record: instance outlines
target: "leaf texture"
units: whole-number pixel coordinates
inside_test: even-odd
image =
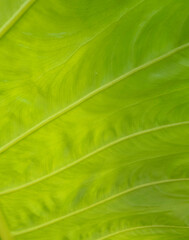
[[[189,0],[103,0],[69,0],[38,0],[34,1],[14,0],[2,0],[0,6],[0,134],[0,240],[7,240],[128,240],[186,240],[189,236],[189,31]]]

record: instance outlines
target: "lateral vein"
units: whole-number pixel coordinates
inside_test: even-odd
[[[34,3],[37,0],[28,0],[25,2],[20,7],[11,17],[0,29],[0,38],[2,38],[12,27],[24,14]]]
[[[17,187],[10,189],[5,190],[1,192],[0,191],[0,196],[13,193],[14,192],[18,191],[33,185],[43,181],[56,175],[72,167],[73,167],[82,162],[90,157],[94,156],[94,155],[99,153],[106,149],[107,149],[113,146],[122,142],[133,138],[141,135],[146,134],[157,131],[162,130],[168,128],[175,127],[183,125],[188,125],[189,123],[189,121],[184,121],[186,122],[181,122],[170,124],[159,126],[154,128],[148,129],[131,134],[117,139],[116,140],[109,143],[84,156],[77,160],[51,173],[27,183]]]
[[[129,72],[124,74],[108,83],[98,88],[81,98],[76,101],[65,108],[54,114],[45,119],[28,130],[22,134],[0,148],[0,153],[2,153],[9,149],[9,148],[13,146],[27,137],[37,131],[44,126],[55,120],[60,117],[64,114],[70,111],[83,103],[98,94],[111,87],[125,79],[137,73],[138,72],[143,70],[149,67],[154,64],[159,62],[184,49],[188,47],[189,47],[189,43],[182,45],[167,53],[144,64],[140,66],[135,68]]]
[[[146,229],[157,228],[163,228],[178,229],[189,229],[189,226],[181,226],[177,225],[179,226],[174,225],[176,226],[172,225],[149,225],[147,226],[140,226],[131,228],[127,228],[113,233],[111,234],[109,234],[101,238],[96,239],[99,240],[104,240],[126,232],[140,230]]]
[[[64,108],[52,115],[43,120],[39,123],[32,127],[22,134],[17,137],[13,139],[8,143],[1,147],[0,148],[0,154],[19,142],[36,131],[38,131],[40,128],[54,120],[60,117],[64,114],[70,111],[79,105],[92,97],[93,97],[93,93],[94,93],[94,95],[98,94],[98,92],[98,90],[101,91],[101,86],[100,88],[96,89],[85,96],[76,101],[65,108]],[[109,25],[104,29],[96,34],[91,38],[76,49],[68,58],[64,64],[70,60],[81,48],[87,45],[87,44],[95,39],[101,34],[114,24],[120,21],[123,16],[127,13],[134,9],[139,5],[145,1],[146,0],[142,0],[142,1],[138,3],[121,16],[114,22]],[[102,88],[103,86],[105,87],[107,85],[103,85]],[[93,92],[97,92],[97,93],[95,93]],[[37,0],[32,0],[35,1]]]
[[[168,183],[180,182],[185,181],[189,181],[189,178],[182,178],[178,179],[168,179],[152,182],[139,185],[121,192],[113,195],[109,197],[97,202],[79,210],[77,210],[68,214],[57,218],[49,221],[45,223],[23,230],[14,232],[12,234],[15,236],[22,235],[27,233],[32,232],[56,223],[66,219],[89,210],[103,204],[113,200],[129,193],[145,188],[157,185]]]

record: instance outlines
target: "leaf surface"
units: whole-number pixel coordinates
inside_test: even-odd
[[[90,0],[43,0],[33,1],[15,0],[3,0],[0,4],[0,111],[1,115],[0,124],[0,234],[1,240],[123,240],[186,240],[189,236],[189,69],[189,0],[118,0]]]

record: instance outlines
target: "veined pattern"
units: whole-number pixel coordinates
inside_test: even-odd
[[[75,0],[3,0],[0,4],[0,132],[0,240],[122,240],[163,240],[186,240],[189,236],[189,122],[189,37],[188,33],[189,5],[188,0],[127,0],[107,0],[103,1]]]

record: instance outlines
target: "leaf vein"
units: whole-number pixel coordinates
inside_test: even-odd
[[[109,88],[113,86],[123,80],[133,75],[138,72],[143,70],[154,64],[159,62],[180,51],[188,47],[189,47],[189,43],[182,45],[167,53],[144,64],[140,66],[135,68],[129,72],[124,74],[108,83],[96,89],[63,109],[56,113],[50,116],[34,126],[22,134],[0,148],[0,154],[4,152],[10,148],[30,135],[37,131],[44,126],[55,120],[60,117],[64,114],[70,111],[83,103],[96,95]]]
[[[29,8],[33,5],[36,0],[28,0],[22,5],[21,6],[11,17],[0,29],[0,38],[2,38],[13,26],[24,14],[25,12],[29,10]]]
[[[179,229],[189,229],[189,226],[181,226],[177,225],[179,226],[165,225],[151,225],[147,226],[140,226],[131,228],[127,228],[113,233],[111,234],[109,234],[103,237],[98,239],[99,240],[104,240],[110,238],[108,237],[113,237],[120,234],[131,231],[140,230],[154,228],[164,228]]]
[[[110,148],[111,147],[124,141],[141,135],[150,133],[164,129],[172,127],[175,127],[183,125],[188,125],[189,123],[189,121],[184,121],[186,122],[181,122],[170,124],[160,126],[145,130],[128,135],[117,139],[101,147],[90,153],[71,163],[57,170],[35,180],[17,187],[10,189],[5,190],[1,192],[0,191],[0,196],[12,193],[23,189],[38,183],[49,178],[54,176],[72,167],[73,167],[82,162],[90,157],[94,156],[94,155],[99,153],[106,149]]]
[[[56,223],[66,219],[68,218],[84,212],[96,207],[113,200],[117,198],[121,197],[127,194],[141,189],[162,184],[180,182],[185,181],[189,181],[189,178],[180,178],[178,179],[168,179],[152,182],[139,185],[128,189],[119,193],[113,195],[102,200],[92,204],[86,207],[75,211],[63,216],[57,218],[49,221],[45,223],[29,228],[24,230],[18,231],[13,232],[13,235],[16,236],[24,234],[35,231],[48,226]]]

